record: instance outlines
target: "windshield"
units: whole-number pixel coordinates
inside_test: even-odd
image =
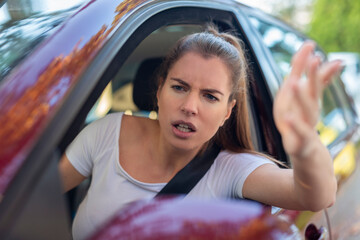
[[[25,1],[13,0],[8,0],[0,9],[0,82],[8,75],[15,66],[31,52],[41,42],[49,35],[56,30],[57,26],[76,10],[79,5],[89,0],[73,0],[69,1],[49,0],[29,0]]]

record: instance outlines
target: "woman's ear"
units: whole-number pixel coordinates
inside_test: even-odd
[[[226,118],[225,120],[229,118],[232,112],[232,110],[236,104],[236,100],[234,99],[229,103],[228,104],[228,109],[227,113]]]
[[[233,107],[236,105],[236,100],[234,99],[229,103],[228,104],[227,113],[221,125],[222,126],[223,126],[225,122],[231,115]]]

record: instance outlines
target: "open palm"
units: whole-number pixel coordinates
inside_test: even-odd
[[[315,127],[319,117],[320,111],[320,105],[319,100],[322,96],[323,89],[339,71],[341,67],[341,62],[337,61],[322,63],[319,57],[314,55],[315,44],[308,40],[293,57],[292,62],[292,69],[290,74],[281,87],[275,98],[273,112],[276,125],[282,137],[285,150],[288,154],[299,157],[305,157],[311,153],[311,147],[314,140],[318,141],[317,133]]]

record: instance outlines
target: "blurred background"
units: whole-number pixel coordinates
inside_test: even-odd
[[[343,61],[344,69],[341,76],[347,91],[352,97],[355,103],[355,108],[360,116],[360,94],[356,94],[360,91],[360,32],[360,0],[345,0],[341,1],[335,0],[289,0],[285,1],[281,0],[238,0],[238,1],[260,9],[283,20],[312,38],[329,54],[328,57],[330,60],[339,59]]]

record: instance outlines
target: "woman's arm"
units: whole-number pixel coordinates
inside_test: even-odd
[[[61,159],[58,166],[59,168],[60,176],[62,180],[63,186],[63,192],[66,192],[79,185],[86,177],[80,174],[73,166],[70,162],[66,155],[64,154]]]
[[[293,169],[283,170],[270,165],[266,165],[258,168],[249,176],[244,185],[243,196],[273,205],[285,208],[310,210],[317,211],[330,206],[334,203],[337,189],[337,183],[334,173],[332,159],[326,147],[322,144],[315,128],[320,112],[319,100],[325,87],[341,69],[341,62],[337,61],[322,64],[319,58],[314,55],[315,44],[307,41],[294,56],[292,62],[292,70],[279,91],[274,102],[273,112],[276,125],[282,137],[283,145],[291,160]],[[257,188],[261,192],[256,192]]]

